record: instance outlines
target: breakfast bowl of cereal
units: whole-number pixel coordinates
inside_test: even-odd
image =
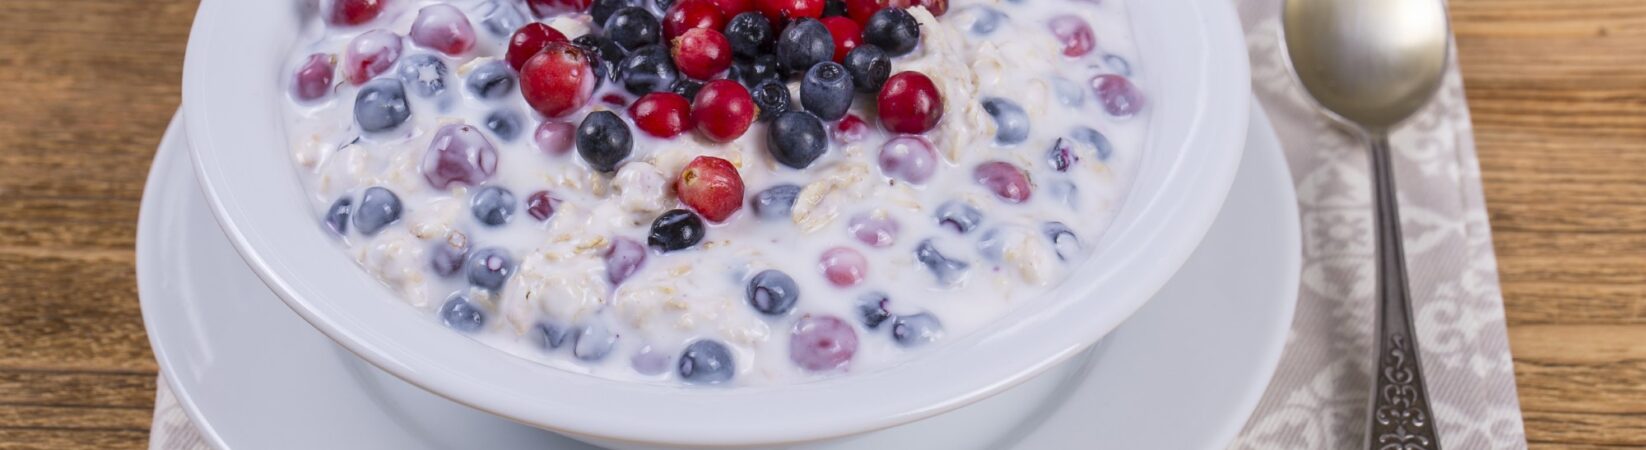
[[[359,357],[426,390],[496,415],[605,445],[747,447],[829,440],[894,426],[967,405],[1029,379],[1090,346],[1141,306],[1187,259],[1221,207],[1241,155],[1248,114],[1247,59],[1233,9],[1216,0],[844,0],[323,0],[240,3],[206,0],[198,13],[185,67],[184,111],[195,168],[217,220],[247,263],[300,317]]]

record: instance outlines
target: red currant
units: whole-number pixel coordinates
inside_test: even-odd
[[[331,55],[323,53],[317,53],[309,56],[294,74],[293,94],[298,100],[311,101],[324,97],[331,91],[335,73],[335,58]]]
[[[472,48],[476,40],[475,32],[469,20],[460,10],[448,4],[437,4],[421,8],[410,30],[409,37],[418,45],[450,55],[457,55],[465,52]]]
[[[917,6],[923,6],[935,17],[944,15],[948,8],[948,0],[911,0],[910,7]]]
[[[745,12],[751,11],[755,9],[754,0],[709,0],[718,7],[723,17],[728,19]]]
[[[538,191],[528,196],[526,200],[527,211],[530,216],[540,222],[544,222],[553,216],[554,212],[560,201],[547,191]]]
[[[873,14],[881,9],[888,7],[888,0],[845,0],[846,6],[847,16],[860,25],[865,25]]]
[[[1062,15],[1052,18],[1048,23],[1048,27],[1051,31],[1063,45],[1063,55],[1071,57],[1078,57],[1083,56],[1091,52],[1095,46],[1095,38],[1092,30],[1086,21],[1077,16],[1071,15]]]
[[[627,109],[637,128],[651,135],[664,138],[671,138],[696,126],[691,114],[691,103],[681,95],[669,92],[653,92],[642,96]]]
[[[671,40],[694,28],[701,28],[719,31],[724,27],[728,19],[712,0],[683,0],[671,7],[663,17],[662,24],[665,40]]]
[[[732,64],[732,50],[726,37],[718,31],[710,29],[693,28],[672,41],[671,54],[678,70],[687,77],[700,80],[709,79],[726,70]]]
[[[898,133],[916,134],[925,132],[934,128],[942,117],[944,112],[943,98],[933,82],[926,76],[918,72],[906,71],[894,75],[887,80],[877,97],[881,123],[887,130]]]
[[[675,189],[681,201],[709,221],[718,223],[727,219],[743,205],[744,184],[736,168],[729,162],[721,158],[710,156],[698,156],[688,164],[677,179]]]
[[[743,135],[753,123],[758,111],[748,90],[734,80],[718,79],[705,83],[693,101],[692,115],[696,120],[698,129],[705,137],[717,142],[730,142]]]
[[[1142,109],[1145,101],[1142,95],[1129,80],[1122,76],[1111,74],[1103,74],[1095,77],[1090,81],[1090,85],[1105,109],[1110,115],[1118,117],[1128,117],[1134,115]]]
[[[400,36],[385,30],[372,30],[356,37],[348,44],[344,55],[345,75],[351,83],[359,85],[391,69],[402,53],[402,44]]]
[[[572,149],[575,143],[575,125],[569,122],[554,120],[546,120],[539,125],[534,134],[534,140],[540,151],[550,155],[564,155]]]
[[[866,138],[869,131],[868,124],[862,119],[854,114],[849,114],[836,124],[834,137],[839,142],[843,144],[848,144],[858,142]]]
[[[531,107],[547,117],[562,117],[579,109],[587,103],[591,97],[596,84],[596,79],[581,49],[565,42],[554,42],[526,62],[520,73],[520,89],[524,98]]]
[[[829,30],[835,45],[833,60],[838,63],[844,63],[845,56],[853,49],[862,44],[862,30],[860,25],[846,17],[838,17],[821,18],[822,23]]]
[[[774,26],[774,31],[780,30],[790,21],[801,18],[816,18],[821,17],[825,4],[825,0],[755,0],[756,7]]]
[[[527,61],[553,42],[568,42],[567,38],[557,30],[542,23],[533,22],[522,27],[510,37],[506,58],[510,66],[520,71]]]
[[[342,25],[359,25],[375,19],[382,11],[387,0],[334,0],[330,2],[328,21],[333,24]]]
[[[820,259],[819,265],[827,279],[834,285],[840,287],[851,287],[861,282],[866,277],[868,262],[863,254],[854,249],[847,247],[835,247],[824,252]]]
[[[973,176],[977,183],[987,188],[1003,201],[1010,203],[1023,203],[1031,197],[1033,189],[1026,174],[1018,167],[1009,163],[1000,161],[991,161],[978,165],[974,170]]]

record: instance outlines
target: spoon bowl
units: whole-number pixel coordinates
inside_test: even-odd
[[[1308,93],[1328,110],[1345,120],[1375,132],[1385,132],[1424,106],[1440,85],[1447,66],[1449,33],[1444,3],[1437,0],[1287,0],[1283,14],[1285,42],[1294,69]]]

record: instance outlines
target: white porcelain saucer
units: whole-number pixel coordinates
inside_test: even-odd
[[[1159,295],[1086,355],[1010,391],[1044,390],[1046,401],[1024,422],[1002,424],[964,409],[870,435],[850,442],[855,448],[1059,448],[1222,449],[1242,427],[1275,370],[1292,317],[1300,272],[1300,239],[1295,193],[1277,140],[1265,114],[1254,110],[1244,161],[1221,216],[1194,255]],[[162,141],[145,189],[139,224],[137,269],[143,314],[154,352],[176,395],[203,435],[219,448],[391,449],[587,449],[586,445],[449,402],[380,371],[333,344],[287,308],[240,259],[210,214],[188,163],[182,124],[174,119]],[[955,442],[953,429],[998,428],[997,440]]]

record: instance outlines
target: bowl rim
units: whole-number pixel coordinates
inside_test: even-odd
[[[199,8],[188,45],[183,80],[183,107],[194,170],[216,220],[249,266],[293,311],[341,346],[388,372],[448,399],[526,424],[584,438],[627,443],[721,447],[793,443],[826,439],[886,428],[944,412],[987,397],[1022,382],[1085,349],[1122,322],[1164,285],[1209,230],[1233,181],[1243,148],[1249,110],[1249,70],[1241,27],[1232,5],[1222,0],[1173,0],[1186,21],[1200,25],[1170,32],[1193,33],[1199,50],[1198,103],[1182,147],[1215,149],[1193,153],[1197,161],[1172,160],[1159,192],[1133,212],[1144,219],[1117,233],[1128,240],[1106,247],[1102,254],[1126,262],[1096,276],[1072,278],[1054,291],[1083,294],[1045,299],[1039,310],[1023,307],[1011,317],[1022,319],[989,332],[973,332],[902,364],[875,373],[786,386],[709,389],[616,381],[581,375],[524,360],[455,333],[445,332],[398,301],[333,302],[327,298],[394,296],[361,269],[354,274],[326,273],[339,260],[352,264],[315,225],[305,230],[281,229],[283,218],[249,201],[264,196],[248,171],[260,168],[225,151],[259,147],[243,138],[272,123],[220,112],[247,107],[235,95],[270,88],[233,75],[246,51],[233,40],[258,33],[257,23],[227,28],[224,14],[271,8],[221,0],[204,0]],[[291,239],[320,242],[336,257],[316,261]],[[1105,301],[1082,299],[1102,287]],[[1026,351],[1012,345],[1027,341],[1037,342]],[[825,420],[804,410],[827,411]],[[281,150],[278,158],[290,167],[289,156]]]

